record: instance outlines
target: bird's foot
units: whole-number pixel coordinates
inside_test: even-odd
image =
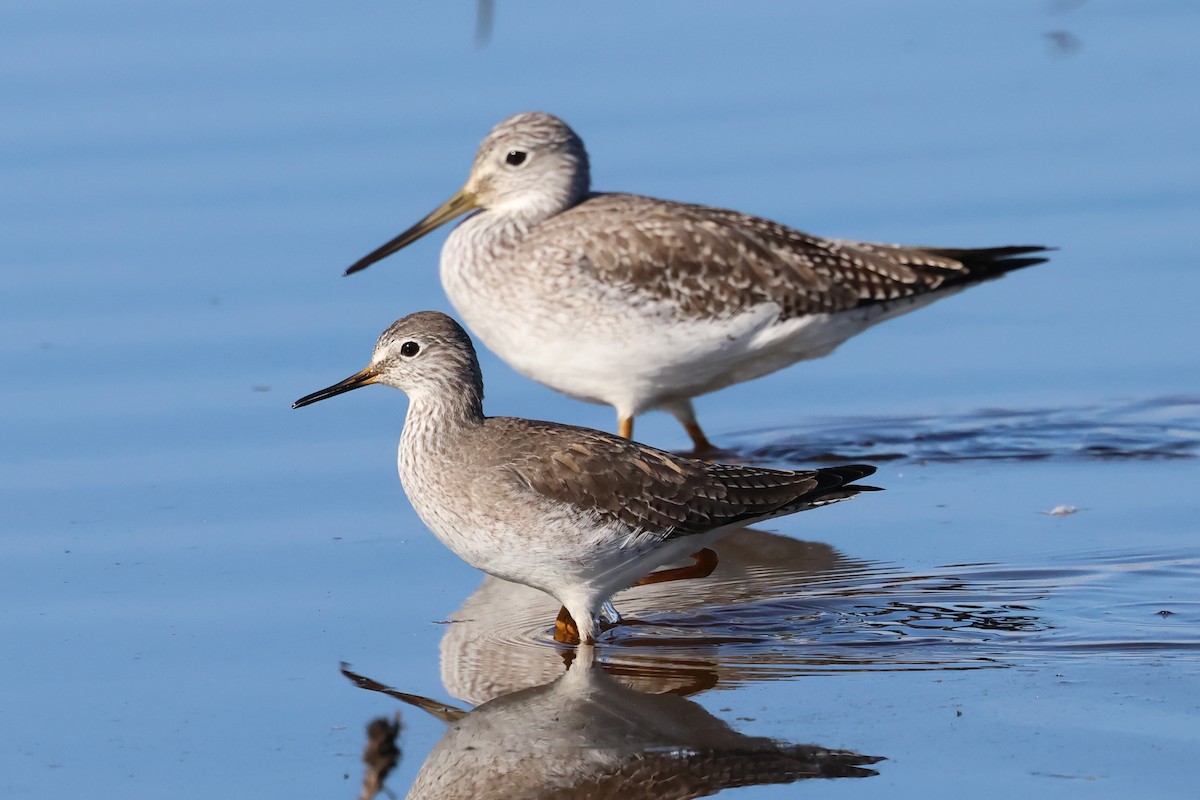
[[[688,450],[670,451],[675,455],[712,463],[723,463],[741,465],[748,463],[744,455],[740,451],[713,447],[700,450]]]
[[[682,423],[693,444],[693,449],[688,455],[697,458],[708,460],[713,460],[723,456],[724,452],[710,442],[701,428],[695,421]]]
[[[581,643],[577,623],[564,605],[560,610],[555,622],[554,641],[564,644],[577,645]],[[622,620],[610,603],[606,603],[598,623],[600,632],[605,632],[622,624]]]
[[[580,639],[577,625],[565,606],[562,606],[555,622],[555,629],[553,637],[556,642],[572,645],[576,645],[580,643]]]

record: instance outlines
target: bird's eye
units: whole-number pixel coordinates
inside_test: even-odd
[[[527,157],[527,153],[519,150],[514,150],[508,152],[505,158],[506,163],[511,166],[518,166],[524,163]]]
[[[415,341],[406,341],[401,347],[400,351],[402,356],[409,357],[416,356],[420,349],[420,347]]]

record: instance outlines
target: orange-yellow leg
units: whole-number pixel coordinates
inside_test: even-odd
[[[697,422],[692,421],[684,423],[684,427],[689,436],[692,440],[694,448],[693,454],[697,456],[714,452],[718,449],[710,442]]]
[[[699,456],[721,452],[709,440],[702,429],[691,414],[689,403],[686,414],[677,414],[682,424],[693,443],[692,455]],[[634,417],[618,417],[618,433],[622,438],[633,439],[633,433]]]
[[[716,552],[709,548],[704,548],[691,555],[694,563],[688,566],[655,571],[636,582],[634,586],[640,586],[685,579],[703,578],[709,576],[715,569],[719,560]],[[562,605],[556,619],[553,639],[559,643],[577,645],[580,641],[577,624],[566,607]],[[619,623],[601,623],[601,630],[609,629]]]
[[[555,632],[553,637],[555,641],[560,643],[576,645],[580,643],[577,625],[564,605],[560,610],[555,622]]]
[[[579,644],[581,640],[578,631],[577,625],[567,608],[562,606],[555,622],[554,640],[560,643],[575,645]],[[600,631],[607,631],[617,626],[620,621],[601,620],[599,624]]]
[[[709,576],[715,569],[719,560],[716,552],[708,548],[704,548],[692,554],[693,564],[688,566],[656,571],[642,578],[634,586],[640,586],[685,579],[703,578]]]
[[[662,404],[660,408],[674,416],[681,424],[692,441],[693,449],[689,455],[701,457],[715,453],[717,450],[708,439],[697,421],[693,405],[688,398]]]

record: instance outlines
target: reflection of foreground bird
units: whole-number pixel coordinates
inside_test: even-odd
[[[501,578],[533,586],[556,597],[573,619],[558,633],[590,643],[602,629],[598,617],[603,605],[609,623],[617,621],[609,598],[660,566],[694,552],[738,526],[847,499],[865,488],[848,484],[874,472],[874,467],[857,465],[802,471],[785,471],[715,464],[679,457],[601,432],[546,422],[482,415],[483,384],[474,350],[463,328],[442,313],[420,312],[395,322],[379,337],[369,367],[334,385],[296,401],[297,408],[377,381],[405,391],[411,400],[399,448],[399,475],[415,510],[441,541],[468,563]]]
[[[422,766],[407,796],[414,800],[492,797],[553,798],[652,798],[663,800],[703,797],[730,787],[787,783],[809,778],[871,777],[878,773],[865,767],[883,758],[813,745],[796,745],[738,733],[699,705],[676,694],[646,694],[626,687],[592,663],[590,652],[585,650],[567,672],[551,683],[501,696],[465,713],[427,699],[392,691],[350,672],[345,674],[361,686],[379,690],[431,712],[449,726]]]
[[[970,249],[907,247],[820,238],[738,212],[632,195],[591,192],[588,159],[582,140],[562,121],[546,113],[521,113],[500,122],[481,143],[464,188],[417,224],[350,267],[348,273],[365,268],[467,211],[482,209],[455,228],[442,250],[441,277],[447,294],[468,326],[496,353],[521,373],[571,396],[615,407],[622,436],[631,437],[634,416],[656,407],[671,412],[685,426],[698,452],[712,448],[694,417],[691,398],[767,374],[799,361],[827,355],[848,338],[883,320],[903,314],[976,283],[1043,261],[1040,245]]]
[[[869,642],[878,632],[859,625],[851,610],[835,606],[827,616],[824,605],[829,595],[852,586],[876,566],[848,558],[828,545],[752,528],[742,528],[727,535],[712,546],[721,559],[709,578],[683,586],[661,584],[631,588],[618,594],[623,615],[636,621],[618,647],[604,650],[604,669],[634,689],[648,693],[678,692],[682,686],[718,686],[723,689],[768,679],[775,680],[822,669],[848,635]],[[439,647],[441,682],[450,695],[474,705],[514,691],[549,682],[562,672],[561,649],[545,646],[541,633],[558,608],[551,596],[530,587],[485,575],[476,590],[448,615]],[[843,648],[845,658],[877,655],[869,647]],[[874,598],[855,597],[847,602],[857,607],[874,602]],[[653,635],[639,635],[648,626]]]

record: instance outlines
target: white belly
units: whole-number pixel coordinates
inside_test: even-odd
[[[579,399],[614,406],[621,416],[634,416],[661,405],[687,399],[773,372],[801,360],[825,356],[849,338],[878,322],[928,304],[946,293],[936,292],[892,303],[832,314],[819,314],[779,321],[779,306],[767,302],[726,318],[689,318],[668,302],[650,300],[625,287],[602,284],[583,270],[544,271],[536,264],[512,264],[501,257],[482,264],[481,249],[474,247],[469,219],[452,234],[441,254],[441,278],[448,296],[464,323],[483,343],[517,371],[556,390]]]

